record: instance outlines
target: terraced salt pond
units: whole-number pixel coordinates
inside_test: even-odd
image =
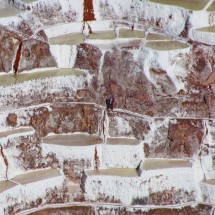
[[[96,176],[100,175],[105,176],[112,176],[129,177],[139,177],[137,170],[132,168],[112,168],[110,169],[91,170],[87,170],[86,173],[88,176],[92,176],[96,175]]]
[[[157,51],[167,51],[178,50],[188,48],[188,46],[182,43],[180,43],[176,41],[162,41],[156,42],[156,41],[154,42],[148,42],[146,43],[146,47],[150,48]]]
[[[207,11],[215,11],[215,1],[213,1],[213,2],[207,9]]]
[[[33,131],[35,130],[31,128],[16,128],[18,129],[13,129],[2,132],[0,132],[0,138],[2,138],[6,137],[10,135],[16,134],[20,134]]]
[[[146,159],[143,163],[142,165],[142,169],[145,170],[155,170],[160,169],[177,168],[190,168],[191,166],[191,165],[188,161],[184,160],[165,159]]]
[[[3,18],[15,16],[21,13],[22,11],[14,7],[5,1],[6,2],[1,2],[0,9],[0,18]]]
[[[95,39],[104,40],[111,40],[115,39],[116,35],[114,31],[113,30],[109,31],[111,30],[107,31],[100,31],[94,32],[88,35],[87,38],[88,39],[93,39],[97,40]]]
[[[56,169],[46,169],[42,170],[36,170],[32,172],[26,173],[19,175],[15,176],[12,180],[21,184],[27,184],[43,180],[51,178],[60,176],[59,171]]]
[[[203,32],[215,33],[215,26],[209,26],[207,27],[199,28],[195,29],[196,31]]]
[[[60,68],[62,69],[48,70],[38,72],[20,73],[15,76],[14,76],[11,74],[5,75],[1,75],[0,78],[0,86],[3,86],[16,83],[17,82],[22,82],[37,79],[48,78],[62,76],[68,76],[72,75],[79,76],[86,74],[83,71],[79,70],[70,69],[64,68]]]
[[[153,33],[148,33],[146,39],[146,40],[151,41],[151,40],[154,41],[161,41],[159,40],[163,41],[167,41],[172,40],[171,38],[161,34]]]
[[[0,193],[5,191],[6,190],[7,190],[17,185],[17,184],[14,183],[7,180],[3,181],[0,181]]]
[[[102,142],[102,141],[99,137],[95,135],[83,134],[61,134],[57,135],[51,135],[44,138],[43,139],[43,143],[48,144],[58,145],[65,146],[88,146],[97,144],[101,144]]]
[[[68,34],[62,35],[55,37],[53,37],[49,39],[49,43],[52,45],[78,45],[84,42],[85,38],[85,35],[80,33],[72,33]]]
[[[107,144],[112,145],[137,145],[141,142],[140,141],[136,139],[126,138],[117,138],[111,137],[113,138],[108,138],[107,140]]]
[[[175,1],[171,0],[149,0],[150,2],[163,4],[173,6],[177,6],[182,7],[189,10],[202,10],[206,5],[208,2],[208,0],[173,0]]]
[[[121,28],[120,30],[119,28],[119,36],[117,37],[122,38],[145,38],[145,32],[140,30],[136,30],[126,29]]]
[[[215,185],[215,179],[208,179],[210,180],[205,180],[200,183],[211,185]]]
[[[23,3],[29,3],[36,2],[38,0],[22,0]]]

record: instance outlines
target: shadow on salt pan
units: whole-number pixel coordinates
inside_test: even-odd
[[[87,170],[85,171],[88,177],[89,176],[101,175],[104,176],[112,176],[129,177],[139,177],[137,170],[132,168],[112,168],[110,169],[91,170]]]
[[[205,7],[209,0],[149,0],[150,2],[163,4],[172,6],[176,6],[184,8],[190,10],[201,10]]]
[[[101,144],[102,142],[102,141],[99,137],[95,135],[91,135],[83,133],[84,134],[63,134],[51,135],[44,138],[43,139],[43,143],[45,144],[49,144],[65,146],[88,146],[97,144]]]
[[[72,33],[68,34],[62,35],[55,37],[49,39],[49,43],[52,45],[78,45],[82,43],[84,43],[85,37],[85,35],[80,33]]]
[[[3,181],[0,181],[0,193],[5,191],[17,185],[17,184],[14,183],[7,180]]]
[[[158,41],[160,42],[154,41],[156,42],[147,42],[145,46],[154,50],[159,51],[172,51],[176,50],[185,49],[189,47],[189,46],[186,45],[182,43],[180,43],[176,41]]]

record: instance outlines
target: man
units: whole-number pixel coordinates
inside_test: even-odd
[[[107,98],[106,101],[107,110],[109,110],[109,109],[113,110],[114,98],[113,96],[110,96],[108,100]]]
[[[114,98],[113,96],[110,96],[109,101],[111,111],[112,109],[113,111]]]

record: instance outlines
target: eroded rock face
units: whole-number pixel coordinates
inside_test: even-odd
[[[58,134],[62,133],[85,132],[91,134],[95,134],[98,130],[98,126],[101,115],[101,110],[97,108],[93,105],[91,106],[79,104],[74,104],[69,105],[62,103],[57,105],[57,104],[52,106],[52,110],[50,110],[46,107],[41,107],[28,111],[31,113],[26,112],[27,118],[25,115],[23,116],[26,121],[22,126],[32,126],[39,134],[41,138],[52,132]],[[8,115],[6,119],[7,121],[7,125],[12,127],[21,125],[17,123],[17,117],[16,113]]]
[[[78,67],[77,68],[89,70],[89,72],[96,74],[98,73],[99,68],[100,64],[101,52],[98,48],[92,45],[83,43],[85,44],[80,44],[77,48],[78,52],[77,53],[76,61],[74,67]]]
[[[29,135],[21,136],[18,138],[13,138],[8,140],[6,144],[4,144],[3,150],[7,152],[7,155],[11,154],[10,155],[10,163],[12,163],[16,166],[20,166],[20,168],[27,170],[31,170],[41,168],[42,166],[43,159],[41,149],[39,138],[40,137],[36,134],[32,134],[34,135]],[[16,151],[16,155],[13,155],[13,151]]]
[[[134,61],[134,55],[128,51],[113,50],[113,52],[106,52],[104,57],[104,61],[102,69],[104,83],[101,87],[103,97],[100,98],[104,98],[112,94],[116,97],[116,107],[129,110],[136,112],[146,113],[149,108],[152,104],[151,86],[144,75],[142,66],[138,62]]]
[[[81,183],[82,173],[83,175],[83,170],[87,169],[92,168],[91,163],[92,162],[83,159],[81,160],[74,159],[72,160],[64,160],[63,165],[64,174],[74,182],[79,184]]]
[[[150,145],[146,144],[145,149],[147,153],[147,156],[151,157],[182,158],[186,158],[194,156],[199,150],[203,135],[204,131],[204,124],[202,120],[180,119],[175,120],[170,120],[168,124],[162,120],[156,120],[157,128],[154,134],[155,135]]]
[[[167,95],[176,94],[176,92],[177,92],[174,84],[168,75],[167,72],[159,68],[152,68],[150,71],[151,75],[154,79],[157,86],[155,89],[155,93],[159,94],[160,95]]]
[[[33,68],[55,67],[57,66],[56,62],[51,54],[50,50],[49,49],[49,45],[46,43],[34,39],[30,39],[28,40],[23,42],[22,49],[22,55],[20,61],[20,65],[18,69],[20,72],[24,70],[30,70]]]
[[[57,133],[82,132],[86,132],[90,134],[94,134],[97,132],[99,117],[102,111],[96,108],[92,105],[93,106],[81,105],[76,104],[78,105],[62,106],[54,107],[53,111],[50,115],[48,120],[47,121],[47,127],[50,129],[48,130]]]
[[[109,120],[110,120],[109,124],[110,128],[109,131],[109,135],[115,137],[125,136],[130,137],[134,137],[141,140],[144,140],[146,135],[149,133],[150,127],[149,125],[150,123],[151,122],[146,119],[133,116],[122,113],[116,113],[112,112],[114,113],[109,113]]]
[[[21,39],[18,33],[16,32],[11,31],[2,26],[0,26],[0,72],[9,72],[13,67],[14,59],[16,55],[16,50],[17,50]]]

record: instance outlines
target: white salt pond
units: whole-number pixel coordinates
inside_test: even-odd
[[[191,164],[188,161],[184,160],[167,159],[145,159],[142,165],[142,169],[145,170],[155,170],[160,169],[177,168],[191,168]]]
[[[5,1],[6,2],[1,2],[0,7],[0,18],[5,18],[15,16],[21,13],[22,11],[16,8]]]
[[[43,180],[51,178],[60,176],[59,171],[56,169],[45,169],[43,170],[37,170],[27,173],[22,174],[15,176],[12,180],[21,184],[27,184]]]
[[[59,68],[61,69],[48,70],[36,72],[31,72],[19,73],[15,76],[12,74],[5,74],[0,76],[0,86],[3,86],[16,83],[17,82],[22,82],[37,79],[49,78],[53,77],[64,76],[80,76],[85,74],[83,71],[79,70],[72,69],[68,68]]]
[[[101,144],[102,142],[102,141],[99,137],[95,135],[91,135],[83,133],[84,134],[63,134],[51,135],[44,138],[43,139],[43,143],[48,144],[58,145],[67,146],[88,146],[97,144]]]
[[[107,144],[112,145],[137,145],[141,142],[140,141],[136,139],[126,138],[120,138],[110,137],[112,138],[107,138]]]
[[[182,7],[189,10],[202,10],[204,7],[208,2],[208,0],[148,0],[151,2],[157,3],[164,4],[172,6],[177,6]]]
[[[112,40],[116,38],[116,35],[114,31],[113,30],[111,31],[101,31],[93,32],[87,36],[87,39],[100,40]]]
[[[0,193],[5,191],[17,185],[17,184],[14,183],[10,181],[6,180],[4,181],[0,181]]]
[[[55,37],[53,37],[49,39],[49,43],[52,45],[78,45],[82,43],[84,43],[85,37],[85,35],[80,33],[71,33],[69,34],[62,35]]]
[[[136,30],[126,29],[121,28],[120,30],[119,28],[119,36],[117,37],[122,38],[145,38],[145,32],[140,30]]]
[[[188,48],[188,46],[182,43],[176,42],[178,41],[155,41],[153,42],[148,42],[146,43],[146,47],[150,48],[157,51],[167,51],[178,50]]]
[[[0,138],[2,138],[6,137],[10,135],[16,134],[20,134],[32,131],[34,131],[34,129],[32,128],[15,128],[17,129],[12,129],[2,132],[0,132]]]
[[[88,176],[100,175],[105,176],[112,176],[129,177],[139,177],[137,170],[132,168],[110,168],[112,169],[108,169],[92,170],[87,170],[86,173]]]
[[[203,32],[215,33],[215,26],[209,26],[207,27],[199,28],[195,29],[196,31]]]
[[[151,41],[151,40],[154,41],[161,41],[159,40],[163,41],[167,41],[172,40],[171,38],[161,34],[153,33],[148,33],[146,39],[146,40]]]

